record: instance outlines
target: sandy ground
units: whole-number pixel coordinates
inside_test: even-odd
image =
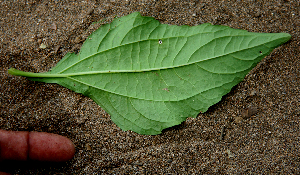
[[[0,60],[0,128],[8,130],[31,131],[41,131],[60,134],[71,139],[77,147],[74,159],[63,164],[10,162],[0,165],[0,169],[15,174],[90,174],[94,173],[117,174],[178,174],[220,174],[242,174],[246,173],[265,174],[300,174],[300,108],[300,50],[300,6],[299,1],[286,0],[268,1],[217,1],[149,1],[121,1],[115,0],[98,2],[91,0],[66,1],[54,0],[48,1],[20,0],[15,1],[1,0],[0,5]],[[177,25],[196,25],[208,22],[214,24],[224,25],[253,32],[284,32],[292,34],[292,40],[276,49],[262,61],[246,76],[244,81],[238,85],[217,104],[211,107],[209,111],[194,118],[190,118],[181,125],[167,129],[161,135],[151,136],[144,136],[129,131],[125,132],[121,130],[110,120],[110,116],[91,100],[56,84],[47,84],[29,81],[25,78],[8,75],[7,69],[13,67],[24,71],[41,72],[49,71],[67,52],[77,52],[88,35],[101,25],[109,22],[114,18],[129,14],[135,11],[140,11],[142,15],[154,17],[162,23]],[[247,115],[247,109],[250,113],[254,111],[254,116]],[[43,44],[45,49],[39,48]]]

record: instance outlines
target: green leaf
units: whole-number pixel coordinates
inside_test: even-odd
[[[198,113],[207,111],[209,107],[221,100],[222,96],[228,93],[232,87],[239,83],[252,68],[275,48],[289,40],[291,36],[285,33],[253,33],[242,30],[233,29],[229,27],[206,24],[190,27],[161,24],[152,17],[143,17],[137,12],[114,20],[111,24],[104,25],[90,35],[83,45],[79,54],[68,54],[48,73],[32,73],[19,71],[12,68],[8,70],[9,74],[30,77],[31,80],[49,83],[56,83],[82,94],[91,98],[111,115],[111,119],[123,130],[131,130],[141,134],[153,135],[158,134],[164,129],[178,124],[190,117],[196,117]]]

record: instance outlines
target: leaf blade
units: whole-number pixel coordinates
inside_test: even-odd
[[[91,98],[111,115],[111,119],[123,130],[131,130],[141,134],[159,134],[165,128],[179,124],[189,117],[195,117],[200,111],[205,112],[212,105],[220,101],[223,95],[229,92],[231,88],[243,80],[244,76],[262,59],[278,46],[284,43],[290,39],[290,35],[283,33],[251,33],[244,30],[239,30],[224,26],[214,26],[209,23],[191,27],[187,26],[173,26],[165,24],[161,24],[152,17],[143,17],[138,13],[134,13],[117,19],[110,24],[106,24],[94,32],[84,43],[79,54],[68,54],[48,73],[31,74],[31,80],[49,83],[56,83],[82,94]],[[16,75],[28,75],[9,69],[9,73]]]

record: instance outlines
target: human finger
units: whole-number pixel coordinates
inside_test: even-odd
[[[75,151],[75,147],[73,143],[66,137],[55,134],[40,132],[15,131],[8,131],[0,130],[0,161],[9,160],[30,160],[47,161],[60,162],[67,161],[73,158]]]

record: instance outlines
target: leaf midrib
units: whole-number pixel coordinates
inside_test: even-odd
[[[266,43],[263,44],[261,44],[250,47],[232,52],[231,52],[213,57],[212,57],[198,61],[191,62],[186,64],[182,64],[177,66],[169,67],[163,67],[147,69],[137,70],[114,70],[96,71],[83,72],[71,73],[63,74],[59,73],[53,74],[47,74],[50,75],[46,77],[67,77],[83,75],[89,75],[105,73],[131,73],[144,72],[161,70],[175,68],[186,66],[197,63],[213,59],[227,55],[246,50],[257,47],[261,45],[264,45],[269,48],[270,47],[266,46]],[[207,43],[203,45],[203,46],[196,50],[196,51],[200,49],[207,44]],[[73,66],[76,64],[84,60],[82,60],[72,65]],[[216,39],[219,39],[217,38],[214,39],[209,42],[211,42]],[[94,55],[88,56],[90,57],[96,55],[95,53]],[[71,66],[66,69],[62,71],[64,71],[71,67]],[[245,36],[250,36],[248,35],[242,35]],[[230,36],[224,36],[227,37],[232,37]],[[220,36],[219,38],[221,38]],[[270,42],[272,42],[271,40]],[[97,54],[99,54],[98,52]],[[237,57],[236,59],[238,59]]]

